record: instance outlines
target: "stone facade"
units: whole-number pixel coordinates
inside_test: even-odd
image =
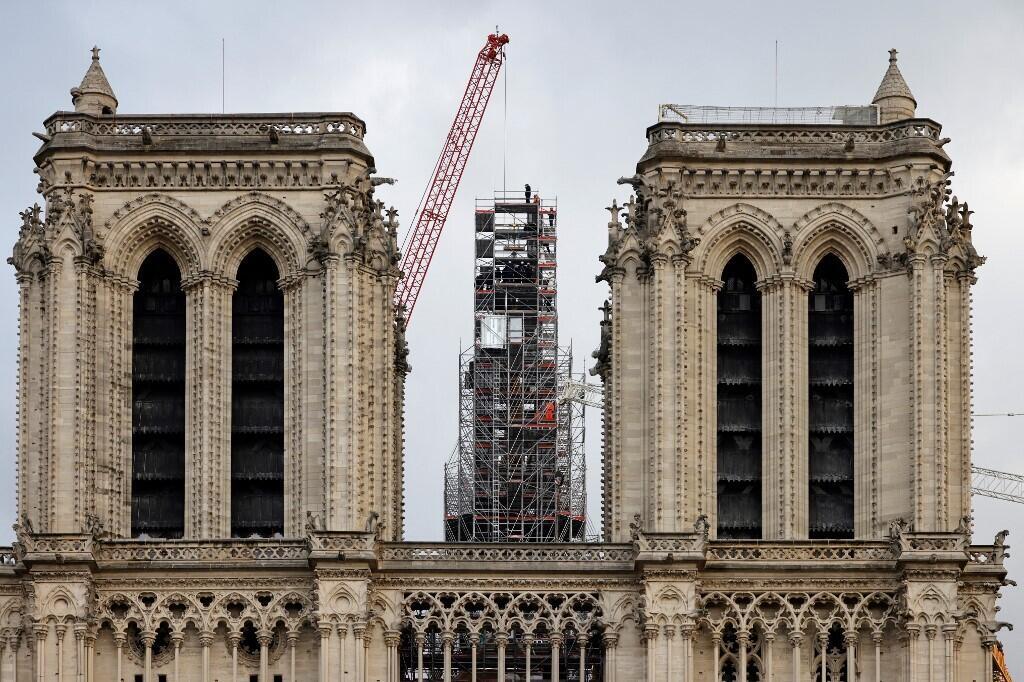
[[[16,546],[0,553],[0,680],[203,680],[550,680],[841,680],[925,682],[990,679],[1006,534],[990,545],[970,545],[970,288],[980,259],[971,246],[970,211],[947,193],[950,166],[936,122],[903,115],[913,100],[893,61],[879,94],[883,124],[834,126],[717,126],[664,122],[651,127],[624,212],[613,201],[603,277],[612,286],[597,368],[605,384],[604,544],[402,543],[403,321],[392,310],[397,258],[395,215],[374,199],[375,175],[362,121],[350,114],[123,116],[95,57],[74,101],[77,111],[51,115],[35,162],[45,206],[26,209],[12,259],[21,292]],[[231,537],[232,298],[240,262],[256,248],[273,258],[284,303],[284,521],[276,537]],[[179,266],[186,311],[184,537],[164,540],[133,531],[133,304],[143,260],[160,249]],[[719,538],[716,499],[716,298],[726,263],[739,253],[752,263],[760,296],[763,437],[761,538]],[[818,262],[829,253],[846,267],[853,299],[853,538],[811,540],[808,522],[808,294]]]

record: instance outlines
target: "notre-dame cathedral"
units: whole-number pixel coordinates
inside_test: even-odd
[[[981,258],[972,246],[972,212],[950,192],[951,163],[938,123],[922,117],[893,55],[871,106],[828,109],[831,120],[730,120],[727,113],[675,108],[651,126],[624,205],[611,202],[601,279],[610,287],[595,370],[604,385],[603,543],[412,543],[403,541],[403,386],[408,371],[403,322],[392,302],[399,271],[395,212],[383,209],[364,122],[352,114],[122,115],[96,51],[82,83],[71,91],[74,108],[48,117],[34,161],[42,202],[25,210],[11,260],[20,294],[17,438],[17,543],[0,552],[0,682],[423,682],[600,682],[990,682],[997,640],[1005,532],[988,545],[972,544],[970,517],[971,289]]]

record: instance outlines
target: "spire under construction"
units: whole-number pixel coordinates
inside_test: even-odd
[[[445,504],[446,537],[450,541],[503,542],[573,541],[583,539],[585,526],[585,475],[583,405],[557,400],[571,374],[571,353],[559,348],[556,300],[557,202],[540,199],[527,184],[523,193],[496,193],[492,200],[477,200],[475,219],[474,344],[460,354],[459,443],[446,467]]]

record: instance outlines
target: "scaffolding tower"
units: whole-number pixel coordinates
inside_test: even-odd
[[[583,403],[558,400],[572,378],[572,350],[559,348],[556,303],[557,204],[532,194],[528,185],[524,192],[495,194],[494,199],[477,200],[475,218],[474,343],[459,357],[459,441],[445,468],[445,524],[447,541],[502,542],[565,542],[585,539],[585,471]]]

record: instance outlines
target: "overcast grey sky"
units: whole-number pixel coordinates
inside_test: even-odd
[[[615,178],[632,172],[660,102],[766,106],[773,104],[774,41],[781,46],[780,106],[869,103],[885,68],[888,48],[899,48],[902,71],[919,103],[918,114],[942,122],[956,172],[953,191],[975,209],[975,244],[988,259],[975,290],[975,404],[977,412],[1024,411],[1024,370],[1020,216],[1024,214],[1024,94],[1019,66],[1024,63],[1024,2],[673,2],[289,2],[76,2],[4,2],[0,12],[0,81],[4,160],[0,167],[0,204],[8,249],[17,237],[18,211],[37,199],[31,158],[39,143],[31,134],[52,111],[71,108],[68,90],[80,82],[95,42],[123,113],[220,112],[221,37],[226,39],[227,111],[353,111],[368,123],[367,141],[381,173],[400,180],[380,193],[408,221],[422,192],[465,84],[474,55],[496,23],[511,36],[507,62],[507,119],[502,81],[492,101],[409,331],[413,369],[407,390],[406,536],[411,539],[441,538],[442,467],[456,436],[456,367],[459,344],[471,335],[471,215],[474,196],[486,196],[502,182],[504,146],[510,189],[529,182],[545,196],[557,196],[560,209],[560,340],[573,343],[578,368],[597,342],[597,308],[607,293],[595,282],[610,198],[626,196]],[[0,484],[0,541],[10,540],[14,514],[14,446],[17,295],[11,269],[0,283],[0,382]],[[977,420],[975,463],[1024,473],[1024,417]],[[976,541],[988,542],[1001,527],[1011,528],[1010,544],[1024,543],[1024,507],[976,498]],[[1018,677],[1024,674],[1024,622],[1015,634],[1002,634]],[[592,480],[599,470],[598,420],[591,414],[588,456]],[[1007,589],[1002,616],[1013,621],[1024,608],[1022,591]]]

